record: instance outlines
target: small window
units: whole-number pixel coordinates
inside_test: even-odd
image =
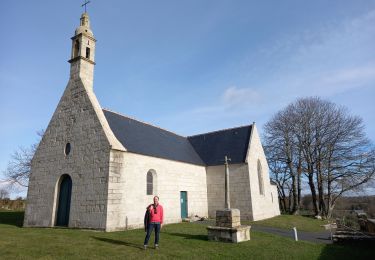
[[[71,144],[69,143],[67,143],[65,147],[64,153],[66,154],[64,155],[69,155],[69,154],[71,150]]]
[[[259,159],[258,160],[257,167],[258,177],[259,189],[259,193],[262,195],[264,195],[264,188],[263,175],[261,163]]]
[[[150,170],[147,174],[147,195],[153,195],[153,175],[151,171]]]
[[[146,194],[149,195],[153,195],[157,194],[157,174],[155,170],[151,169],[147,172],[146,181]]]
[[[90,48],[86,47],[86,58],[89,59],[90,59]]]

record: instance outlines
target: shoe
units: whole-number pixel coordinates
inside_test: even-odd
[[[159,248],[158,244],[155,244],[155,249],[158,250],[159,250]]]
[[[144,245],[143,248],[145,251],[147,249],[147,245]]]

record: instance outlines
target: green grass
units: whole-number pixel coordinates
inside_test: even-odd
[[[211,258],[236,259],[357,259],[370,258],[373,253],[372,249],[363,246],[353,245],[349,246],[316,244],[307,242],[296,242],[290,239],[259,232],[251,232],[251,241],[235,244],[213,242],[207,241],[207,234],[204,224],[184,223],[167,225],[162,228],[160,250],[149,249],[145,251],[141,250],[144,237],[143,229],[108,233],[74,229],[40,228],[20,228],[23,217],[23,212],[0,212],[0,259],[7,259],[141,259],[160,259],[185,258],[207,259]]]
[[[244,221],[244,223],[252,225],[259,225],[272,227],[284,229],[291,229],[295,227],[300,231],[316,232],[325,230],[323,229],[325,228],[321,226],[329,222],[326,220],[319,220],[312,217],[295,215],[280,215],[269,219],[258,221]]]

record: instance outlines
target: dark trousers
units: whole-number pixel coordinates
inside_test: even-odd
[[[149,223],[149,225],[147,227],[147,233],[144,241],[144,245],[147,245],[148,243],[153,229],[155,229],[155,240],[154,244],[158,244],[159,242],[160,225],[160,223]]]

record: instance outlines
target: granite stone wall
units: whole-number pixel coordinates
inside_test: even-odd
[[[105,229],[106,223],[108,178],[109,174],[110,144],[96,112],[95,104],[80,78],[71,78],[55,111],[32,161],[31,173],[28,192],[24,226],[38,226],[47,227],[55,225],[59,184],[60,177],[64,174],[68,174],[72,179],[72,190],[69,227]],[[63,152],[68,141],[71,145],[71,152],[67,155]]]
[[[107,231],[130,229],[143,226],[144,214],[147,206],[152,203],[154,194],[160,196],[160,203],[164,209],[165,223],[175,223],[181,221],[180,191],[187,191],[188,203],[188,216],[195,215],[207,217],[207,188],[205,167],[174,161],[127,152],[111,151],[110,167],[107,227]],[[152,170],[155,174],[154,181],[154,191],[152,195],[146,195],[146,178],[148,170]]]
[[[251,197],[249,181],[249,173],[247,164],[229,164],[229,176],[230,198],[230,204],[231,208],[239,209],[241,214],[241,219],[245,220],[252,219],[251,201]],[[211,166],[207,167],[207,189],[208,211],[209,217],[215,218],[215,211],[224,209],[225,195],[225,169],[224,164],[220,166]]]
[[[229,167],[230,198],[231,208],[235,208],[240,210],[242,220],[259,220],[272,217],[280,214],[278,200],[278,195],[276,186],[270,184],[269,171],[267,162],[256,126],[254,124],[252,131],[246,161],[246,163],[238,164],[230,164]],[[224,175],[225,169],[223,165],[221,166],[213,166],[207,167],[207,188],[208,212],[210,217],[215,217],[215,212],[224,208]],[[261,166],[261,172],[263,187],[263,193],[261,194],[259,185],[258,172],[258,160]]]

